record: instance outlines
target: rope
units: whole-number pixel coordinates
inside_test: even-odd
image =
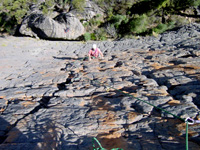
[[[103,148],[99,141],[98,142],[97,138],[94,137],[93,140],[93,150],[105,150],[107,149]],[[100,148],[95,148],[95,141],[96,141]],[[110,150],[122,150],[124,149],[118,148],[113,148]]]
[[[190,124],[191,125],[196,124],[200,124],[200,120],[195,120],[191,118],[189,118],[189,117],[185,119],[186,125],[186,150],[189,150],[188,137],[188,125]]]
[[[100,150],[105,150],[101,145],[99,141],[94,137],[93,139],[93,150],[99,150],[99,148],[96,149],[95,146],[95,142],[94,141],[96,141],[100,148]]]
[[[186,150],[188,150],[188,120],[186,123]]]

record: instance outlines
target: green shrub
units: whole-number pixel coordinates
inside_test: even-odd
[[[169,23],[165,24],[159,24],[154,28],[152,29],[152,33],[155,34],[159,34],[165,32],[167,30],[171,29],[175,27],[175,22],[171,21]]]
[[[87,22],[84,22],[83,26],[84,26],[87,32],[91,32],[101,25],[102,24],[102,20],[101,15],[97,14],[98,15],[94,17]]]
[[[85,27],[86,31],[91,32],[91,29],[93,29],[99,26],[99,24],[100,26],[102,22],[101,19],[101,15],[97,14],[98,15],[94,17],[87,22],[84,22],[83,25]]]
[[[113,15],[110,20],[110,21],[114,26],[117,30],[122,23],[123,21],[123,23],[127,23],[128,21],[128,19],[126,15],[120,15],[116,14],[118,15]]]
[[[181,26],[184,25],[189,24],[189,20],[184,17],[175,15],[172,15],[169,20],[169,22],[173,22],[173,24],[177,26]]]
[[[99,21],[96,17],[91,19],[90,18],[89,24],[92,26],[99,26],[101,23],[100,19]]]
[[[78,10],[81,11],[83,11],[85,6],[85,0],[73,0],[72,3],[73,7]]]
[[[156,23],[157,24],[161,23],[161,21],[160,17],[156,16],[152,16],[148,18],[148,21],[149,25],[154,25],[154,27]],[[148,15],[147,14],[147,16],[148,16]]]
[[[97,40],[100,41],[98,40],[102,41],[107,39],[107,33],[105,29],[103,28],[97,28],[99,29],[95,30],[94,37],[95,35],[95,40]]]
[[[148,18],[144,13],[143,15],[135,17],[134,20],[133,18],[131,22],[130,20],[129,26],[129,30],[134,33],[138,34],[146,31],[147,29],[148,22]]]
[[[154,32],[159,34],[162,33],[168,29],[168,25],[166,24],[160,24],[152,30],[154,31]]]
[[[104,0],[96,0],[97,4],[102,7],[104,6]]]
[[[87,32],[82,36],[84,36],[84,40],[87,41],[91,40],[91,34]]]
[[[96,37],[95,33],[91,33],[91,40],[97,40]]]
[[[171,29],[175,27],[175,21],[169,21],[168,25],[168,29]]]
[[[27,14],[27,10],[25,9],[20,9],[16,10],[16,11],[15,15],[14,15],[16,19],[18,24],[22,23],[21,22],[22,17],[25,16],[26,12]]]
[[[113,13],[113,8],[111,6],[110,9],[109,7],[107,11],[106,11],[108,19],[108,21],[111,17],[112,19]]]
[[[117,32],[115,26],[114,28],[114,24],[107,23],[105,27],[106,32],[112,37],[110,38],[117,38]]]
[[[13,16],[16,19],[17,23],[20,23],[23,17],[24,17],[28,10],[28,1],[26,0],[4,0],[0,8],[0,14],[4,13],[4,16],[6,13],[6,21],[10,22],[9,21]]]
[[[52,10],[52,6],[55,4],[53,2],[55,1],[49,0],[45,0],[45,2],[40,5],[42,6],[40,6],[42,10],[43,14],[47,14],[51,12]],[[50,10],[50,8],[51,8],[51,9]]]

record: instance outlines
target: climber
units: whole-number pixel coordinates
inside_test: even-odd
[[[67,28],[63,30],[65,31],[63,32],[67,33],[69,30],[69,28]]]
[[[90,50],[88,54],[89,58],[89,62],[92,58],[97,58],[99,55],[100,53],[102,60],[104,58],[103,54],[99,48],[98,49],[96,44],[93,44],[93,46],[91,50]]]

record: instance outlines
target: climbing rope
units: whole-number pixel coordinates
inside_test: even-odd
[[[93,138],[93,150],[105,150],[101,145],[99,141],[95,138]],[[95,144],[95,140],[96,142],[99,146],[101,148],[94,148],[96,147]]]
[[[186,125],[186,150],[189,150],[188,137],[188,125],[190,124],[191,125],[199,123],[200,125],[200,120],[195,120],[189,117],[185,119]]]
[[[98,142],[97,138],[93,138],[93,150],[105,150],[107,149],[103,148],[99,141]],[[124,149],[118,148],[113,148],[110,150],[122,150]],[[94,148],[96,147],[95,144],[95,140],[96,142],[99,146],[99,148]]]
[[[186,121],[186,150],[190,149],[189,148],[188,143],[188,121]]]

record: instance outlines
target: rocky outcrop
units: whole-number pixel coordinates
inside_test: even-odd
[[[39,9],[39,4],[43,3],[39,1],[37,5],[33,4],[31,5],[30,10],[27,14],[28,14],[23,20],[21,24],[19,29],[19,33],[22,35],[28,36],[44,39],[53,39],[72,40],[76,40],[80,37],[86,32],[84,27],[80,20],[84,21],[88,21],[96,16],[100,16],[99,19],[103,19],[104,15],[104,11],[94,2],[90,1],[86,1],[85,3],[84,10],[82,11],[76,9],[68,8],[62,8],[62,12],[58,11],[54,11],[48,14],[48,16],[43,14]],[[54,7],[59,7],[56,3]],[[66,7],[70,7],[67,4]]]
[[[104,13],[102,9],[95,3],[90,1],[86,1],[84,9],[84,11],[79,11],[75,9],[70,10],[69,9],[67,13],[64,13],[67,11],[59,12],[59,13],[55,11],[51,13],[51,15],[46,16],[39,10],[37,5],[32,5],[30,8],[30,12],[28,12],[28,14],[23,20],[21,24],[19,29],[19,33],[26,36],[36,37],[37,39],[41,38],[42,39],[55,39],[72,40],[76,40],[85,33],[85,29],[80,20],[87,21],[98,15],[100,15],[102,19],[104,17]]]
[[[199,74],[200,68],[199,47],[200,43],[199,36],[200,27],[197,23],[189,26],[185,26],[175,31],[171,31],[156,37],[151,37],[108,42],[95,42],[105,55],[104,59],[95,59],[88,61],[85,57],[92,46],[93,42],[83,43],[78,42],[50,41],[45,41],[22,37],[16,38],[12,37],[6,38],[1,38],[1,55],[0,98],[1,123],[0,126],[0,149],[18,149],[22,148],[31,149],[78,149],[85,150],[92,149],[92,138],[95,137],[99,140],[103,147],[107,149],[116,148],[123,148],[124,150],[135,149],[185,149],[185,123],[173,116],[143,102],[144,101],[166,110],[182,118],[190,117],[197,120],[200,119],[199,88]],[[200,133],[200,128],[198,124],[189,126],[189,149],[199,149]]]
[[[25,35],[38,38],[47,39],[61,39],[74,40],[76,39],[85,33],[85,30],[83,26],[79,20],[73,15],[69,13],[64,13],[59,15],[55,18],[53,19],[42,14],[37,13],[33,13],[25,18],[22,23],[20,28],[19,31],[22,35]]]

